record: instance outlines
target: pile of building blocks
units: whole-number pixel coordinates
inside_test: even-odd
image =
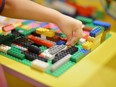
[[[78,16],[75,18],[83,22],[83,37],[73,46],[66,46],[67,37],[66,39],[66,37],[59,29],[55,24],[42,22],[38,22],[31,20],[14,20],[14,23],[6,24],[0,27],[2,28],[0,34],[0,55],[2,55],[6,57],[16,61],[20,63],[22,63],[37,70],[41,72],[47,73],[53,76],[57,77],[63,74],[67,70],[71,67],[75,65],[77,63],[83,58],[98,47],[98,46],[112,35],[109,33],[111,25],[108,23],[96,20],[93,20],[93,19],[80,16]]]

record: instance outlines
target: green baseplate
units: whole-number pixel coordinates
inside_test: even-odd
[[[74,55],[72,55],[71,59],[60,67],[53,72],[50,71],[50,67],[52,64],[51,65],[51,60],[48,60],[48,62],[50,66],[49,67],[45,72],[46,73],[51,75],[57,77],[61,75],[66,72],[69,68],[76,64],[77,61],[81,60],[81,58],[84,58],[84,54],[76,52]],[[2,52],[0,52],[0,56],[1,55],[16,61],[28,66],[31,67],[31,61],[27,60],[26,58],[22,59],[22,60],[7,54]],[[85,25],[92,27],[93,28],[97,26],[93,25],[92,20],[87,18],[85,19],[82,17],[78,17],[76,18],[80,20],[85,23],[87,24]],[[28,30],[22,29],[18,27],[15,29],[23,31],[22,32],[22,36],[28,36],[31,32],[35,31],[36,27],[35,29]],[[5,44],[10,46],[15,49],[15,51],[19,50],[17,47],[13,46],[12,46],[11,42],[13,42],[11,40],[15,38],[10,35],[9,38],[10,36],[10,40],[8,40],[6,44],[6,41]],[[45,46],[42,46],[40,47],[41,51],[42,52],[47,49]],[[78,48],[80,51],[82,49],[82,45],[77,45],[76,43],[75,47],[79,47]],[[111,38],[111,34],[107,34],[106,38],[107,40],[110,36]],[[63,34],[60,36],[63,38],[67,37]],[[73,56],[77,55],[80,56],[76,58]],[[25,25],[29,24],[27,23],[29,22],[24,22]],[[20,54],[20,52],[18,51],[19,53],[17,54]],[[23,56],[22,54],[21,56]]]

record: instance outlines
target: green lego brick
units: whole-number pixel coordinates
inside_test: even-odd
[[[77,52],[71,56],[70,60],[74,62],[77,62],[85,56],[84,53],[78,52]]]
[[[31,20],[27,20],[21,23],[24,25],[29,25],[27,24],[31,23]]]
[[[92,28],[98,27],[92,23],[87,23],[86,26],[88,26]]]
[[[84,23],[92,23],[93,21],[93,19],[80,16],[78,16],[75,18],[83,22]]]
[[[31,66],[31,62],[29,60],[25,59],[22,60],[12,56],[2,52],[0,52],[0,55],[4,56],[11,59],[21,63],[28,66]]]
[[[41,52],[45,51],[47,48],[48,47],[42,46],[38,48],[42,49],[41,50]]]
[[[76,63],[73,63],[75,62],[69,61],[67,62],[63,65],[53,72],[52,73],[49,69],[45,71],[47,73],[53,76],[57,77],[64,73],[65,72]]]
[[[62,33],[61,36],[62,38],[66,38],[66,35]]]
[[[17,30],[22,34],[20,35],[26,36],[30,34],[36,30],[36,28],[33,28],[29,30],[26,30],[22,28],[16,27],[16,31]]]
[[[77,44],[74,46],[78,48],[78,50],[80,50],[82,49],[82,45],[81,44]]]
[[[11,49],[7,51],[8,54],[20,59],[24,59],[25,57],[25,55],[20,52],[22,51],[14,47],[11,48]]]
[[[104,12],[102,11],[97,10],[92,16],[93,17],[97,19],[105,18],[104,17]]]
[[[16,37],[14,35],[10,34],[6,36],[0,35],[0,44],[10,45]]]

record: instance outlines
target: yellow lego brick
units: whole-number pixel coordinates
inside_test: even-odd
[[[26,30],[29,30],[30,29],[29,26],[25,25],[24,25],[20,27],[24,29]]]
[[[94,37],[89,36],[87,39],[87,41],[93,42],[93,43],[102,38],[103,34],[104,33],[99,34],[98,36]]]
[[[93,44],[93,42],[88,41],[84,43],[83,42],[82,46],[84,49],[89,50],[92,48]]]
[[[36,28],[36,33],[39,34],[40,34],[50,37],[54,37],[55,36],[55,32],[51,30],[44,28],[38,28],[37,30]]]
[[[23,24],[21,22],[13,24],[15,28],[16,27],[21,26]]]
[[[105,38],[108,33],[109,35],[110,30],[105,30],[107,31],[104,31],[102,36],[101,39],[101,43],[105,41]]]
[[[91,47],[91,51],[92,51],[98,47],[101,43],[101,39],[99,40],[98,40],[94,43],[92,49]]]

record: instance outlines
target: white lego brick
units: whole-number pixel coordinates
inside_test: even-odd
[[[82,38],[81,39],[80,37],[79,44],[84,44],[82,43],[86,42],[86,39]]]
[[[52,65],[50,70],[53,71],[54,71],[67,62],[68,62],[71,56],[69,53],[68,55],[64,57],[60,60],[56,62],[56,63]]]
[[[46,40],[46,36],[41,34],[41,39],[42,39]]]
[[[31,62],[33,68],[34,68],[38,70],[43,72],[44,71],[48,68],[49,64],[40,60],[36,59]]]
[[[6,53],[7,53],[8,50],[12,48],[11,47],[1,44],[0,47],[0,51]]]

